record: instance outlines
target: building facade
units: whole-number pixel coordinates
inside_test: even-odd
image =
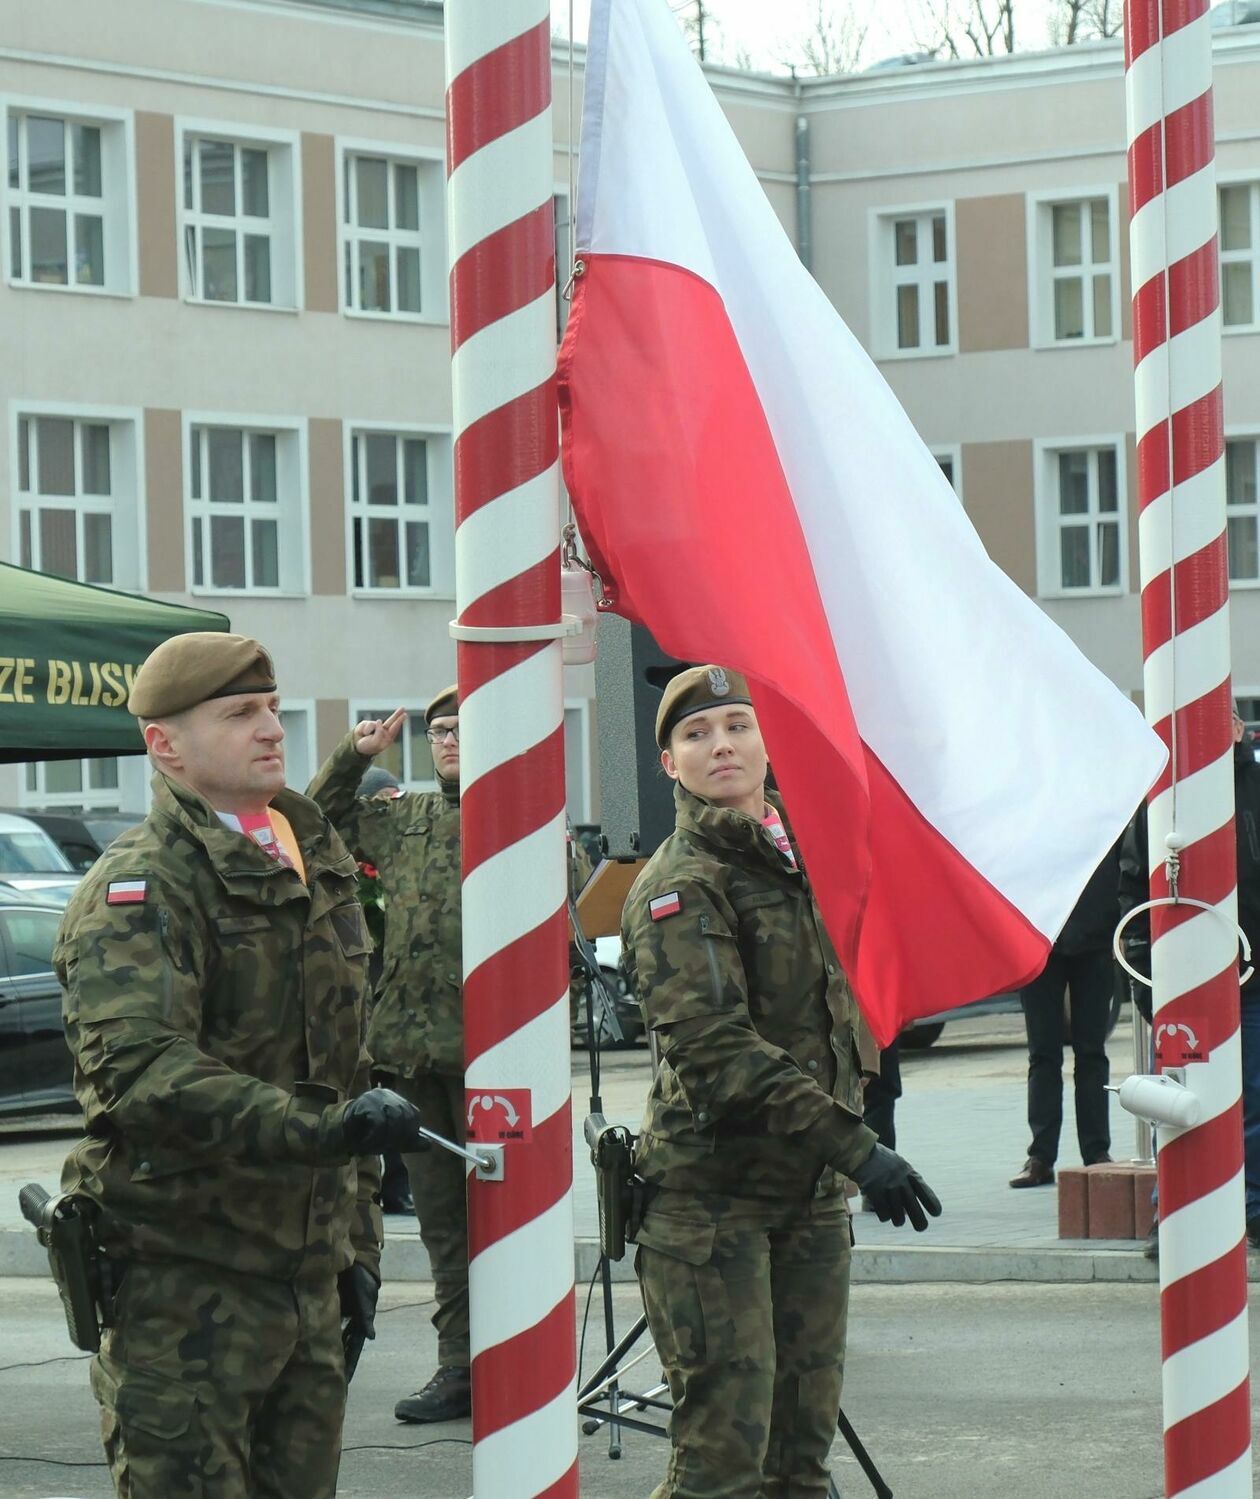
[[[284,693],[291,783],[301,786],[355,718],[422,704],[453,677],[454,529],[444,189],[442,9],[424,0],[38,0],[14,0],[0,51],[0,98],[7,134],[0,246],[0,557],[55,573],[217,609],[274,648]],[[1122,48],[1103,43],[1061,51],[800,82],[711,68],[710,79],[785,226],[941,461],[992,556],[1127,693],[1141,693]],[[1235,677],[1240,693],[1260,698],[1260,115],[1260,25],[1217,32],[1216,87]],[[144,806],[145,765],[124,759],[0,769],[0,805]],[[571,814],[598,818],[592,673],[583,669],[565,683]],[[556,44],[555,183],[561,282],[568,262],[570,59]],[[414,786],[432,777],[419,718],[413,718],[394,767]]]

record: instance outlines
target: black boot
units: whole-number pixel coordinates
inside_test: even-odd
[[[398,1402],[395,1408],[395,1419],[409,1423],[432,1423],[449,1421],[468,1417],[471,1412],[471,1384],[470,1371],[467,1367],[441,1366],[423,1388]]]

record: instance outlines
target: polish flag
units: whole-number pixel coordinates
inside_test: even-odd
[[[645,625],[671,655],[735,668],[748,676],[773,767],[830,933],[875,1036],[886,1045],[907,1021],[1021,985],[1037,974],[1083,887],[1162,768],[1166,751],[1135,708],[989,559],[949,485],[881,376],[797,257],[663,0],[594,0],[588,46],[576,235],[581,261],[559,370],[565,474],[593,560],[620,614]]]

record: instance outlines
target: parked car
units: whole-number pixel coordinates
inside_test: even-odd
[[[61,991],[52,967],[52,951],[62,916],[61,906],[33,893],[0,882],[0,1117],[53,1113],[77,1113],[78,1107],[72,1091],[72,1061],[64,1036],[61,1015]]]
[[[45,830],[26,816],[0,812],[0,880],[24,891],[40,893],[42,899],[64,906],[82,876]]]
[[[116,838],[144,820],[142,814],[118,812],[51,812],[29,811],[23,814],[28,820],[37,824],[53,839],[75,869],[81,872],[86,871]]]

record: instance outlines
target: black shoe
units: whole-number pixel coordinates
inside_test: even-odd
[[[1037,1187],[1054,1184],[1054,1169],[1037,1157],[1029,1156],[1020,1172],[1010,1180],[1009,1185],[1013,1188],[1026,1188]]]
[[[1260,1250],[1260,1216],[1247,1219],[1246,1225],[1246,1238],[1250,1249]]]
[[[471,1413],[471,1381],[469,1368],[442,1365],[422,1389],[398,1402],[394,1413],[397,1420],[409,1423],[432,1423],[449,1421],[468,1417]]]
[[[383,1213],[390,1215],[410,1215],[414,1213],[414,1205],[413,1198],[409,1195],[402,1195],[397,1197],[383,1198],[381,1204]]]
[[[1144,1258],[1151,1261],[1158,1262],[1159,1258],[1159,1234],[1158,1221],[1156,1220],[1152,1225],[1145,1239],[1142,1251]]]

